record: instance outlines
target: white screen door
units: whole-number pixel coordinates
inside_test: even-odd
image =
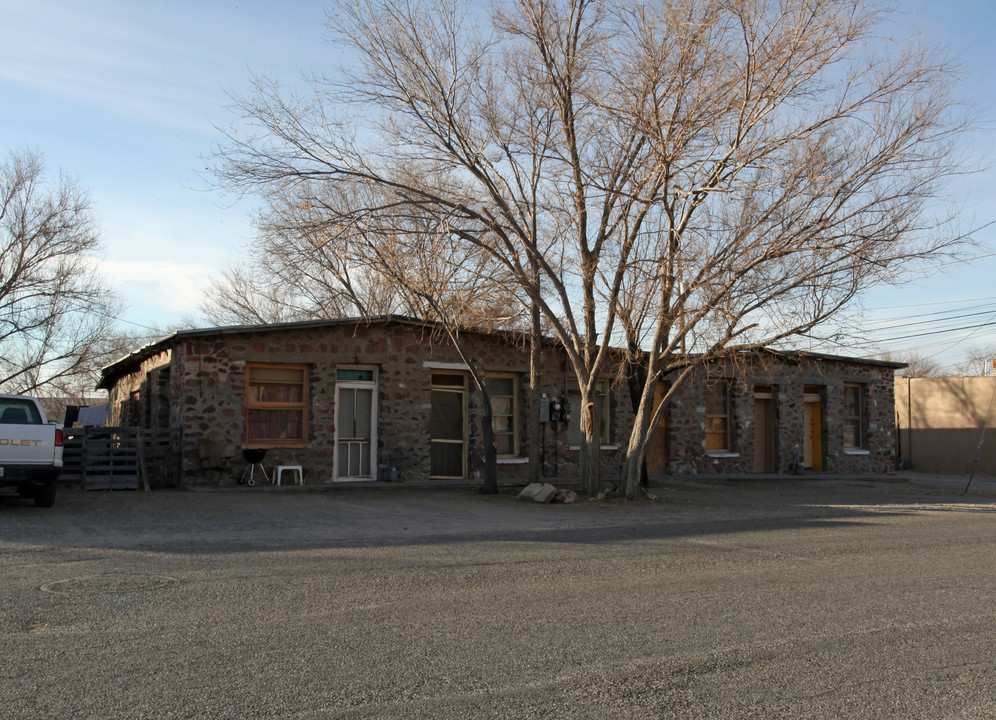
[[[335,396],[336,408],[336,449],[335,453],[336,481],[376,480],[376,388],[372,370],[338,370]]]

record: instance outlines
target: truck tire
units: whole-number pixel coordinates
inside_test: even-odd
[[[56,485],[54,481],[38,487],[35,492],[34,502],[35,506],[40,507],[48,508],[53,506],[55,502],[56,492]]]

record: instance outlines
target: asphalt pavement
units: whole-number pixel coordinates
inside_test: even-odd
[[[656,500],[541,505],[517,501],[513,492],[481,497],[471,488],[419,487],[254,488],[214,491],[64,492],[50,511],[15,498],[0,498],[0,718],[960,718],[996,718],[996,499],[937,482],[927,485],[901,477],[694,478],[655,485]]]

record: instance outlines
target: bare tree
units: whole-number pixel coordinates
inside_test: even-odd
[[[345,204],[369,204],[369,199],[323,194],[321,186],[300,186],[298,198],[271,197],[267,209],[257,217],[258,240],[248,248],[248,264],[229,269],[221,280],[216,280],[201,308],[214,321],[259,323],[339,317],[370,317],[395,313],[433,322],[440,336],[445,337],[463,359],[482,399],[483,474],[482,492],[497,493],[497,447],[495,443],[490,397],[485,370],[469,352],[464,339],[466,331],[512,330],[524,325],[524,314],[501,271],[488,271],[489,257],[472,247],[468,249],[428,216],[389,217],[386,213],[342,223]]]
[[[251,262],[235,264],[224,270],[221,276],[212,278],[200,304],[200,311],[208,320],[217,325],[261,324],[313,319],[310,313],[300,306],[291,288],[275,280],[265,265],[257,265]]]
[[[404,300],[375,268],[364,267],[361,260],[344,251],[341,245],[335,242],[342,232],[327,227],[326,220],[309,200],[296,200],[279,192],[267,197],[267,206],[256,216],[257,239],[245,248],[245,260],[226,270],[220,278],[214,279],[201,306],[202,312],[218,324],[280,322],[342,317],[370,316],[404,312]]]
[[[966,354],[964,362],[958,366],[958,370],[962,375],[969,376],[988,376],[993,374],[996,361],[996,346],[990,345],[982,347],[975,347],[969,350]]]
[[[423,305],[430,311],[427,318],[436,321],[463,361],[481,396],[483,412],[481,420],[484,471],[480,492],[490,494],[498,493],[497,462],[498,445],[495,437],[490,390],[485,367],[470,352],[464,338],[467,331],[498,331],[515,324],[522,308],[502,306],[500,289],[504,286],[501,273],[492,274],[489,284],[479,280],[488,274],[489,257],[479,252],[467,253],[464,245],[443,228],[419,227],[420,223],[408,223],[404,232],[391,235],[389,228],[398,228],[396,220],[385,226],[378,222],[361,225],[360,232],[352,234],[354,250],[360,255],[368,253],[369,264],[379,268],[412,303]]]
[[[37,392],[44,389],[60,393],[76,392],[81,382],[90,382],[105,355],[103,342],[110,329],[118,305],[96,273],[93,254],[99,249],[99,240],[87,194],[74,182],[63,177],[55,184],[47,183],[41,159],[36,154],[11,152],[0,167],[0,389],[16,392]]]
[[[218,324],[279,322],[346,317],[369,317],[396,314],[422,319],[437,318],[440,308],[451,308],[447,316],[461,326],[496,327],[516,322],[521,311],[514,297],[497,283],[482,284],[472,293],[473,305],[465,292],[457,293],[443,285],[433,288],[433,303],[424,299],[427,277],[446,278],[454,271],[447,259],[425,254],[425,241],[418,236],[428,233],[431,238],[440,231],[435,226],[395,224],[388,232],[390,246],[382,253],[365,241],[373,227],[369,224],[342,224],[343,206],[356,199],[324,195],[320,186],[297,186],[297,196],[276,195],[269,197],[265,209],[256,216],[257,238],[245,248],[245,260],[227,269],[220,278],[214,279],[201,306],[202,313]],[[417,266],[423,271],[411,290],[398,280],[410,280],[404,269]],[[401,242],[401,234],[411,233],[411,242]],[[393,266],[386,265],[383,257],[390,257]],[[423,254],[404,258],[404,252]]]
[[[218,152],[218,182],[243,192],[282,193],[308,204],[311,196],[350,198],[324,207],[340,226],[378,226],[384,243],[417,220],[491,260],[482,283],[498,268],[513,281],[523,307],[536,307],[567,353],[581,395],[581,473],[587,491],[599,489],[597,379],[610,369],[613,344],[627,343],[641,359],[636,419],[628,445],[625,491],[635,496],[647,443],[668,398],[694,370],[727,354],[836,331],[832,324],[860,291],[953,246],[926,211],[942,183],[957,169],[952,150],[962,124],[949,94],[956,75],[935,47],[882,40],[882,15],[859,0],[664,0],[650,4],[605,0],[518,0],[498,6],[489,19],[455,1],[341,0],[329,12],[330,27],[359,60],[333,77],[315,80],[308,98],[288,97],[273,82],[256,78],[253,93],[239,102],[242,116]],[[655,411],[654,388],[666,374],[670,393]]]
[[[914,351],[909,351],[902,353],[884,353],[880,356],[882,360],[904,363],[908,366],[897,371],[897,376],[911,378],[935,377],[941,374],[940,367],[932,360]]]

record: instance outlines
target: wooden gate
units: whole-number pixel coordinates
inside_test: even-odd
[[[176,486],[179,481],[179,467],[177,462],[179,446],[179,432],[166,429],[143,429],[135,427],[95,427],[65,429],[65,442],[63,458],[63,469],[60,475],[60,483],[79,483],[83,489],[131,489]]]

